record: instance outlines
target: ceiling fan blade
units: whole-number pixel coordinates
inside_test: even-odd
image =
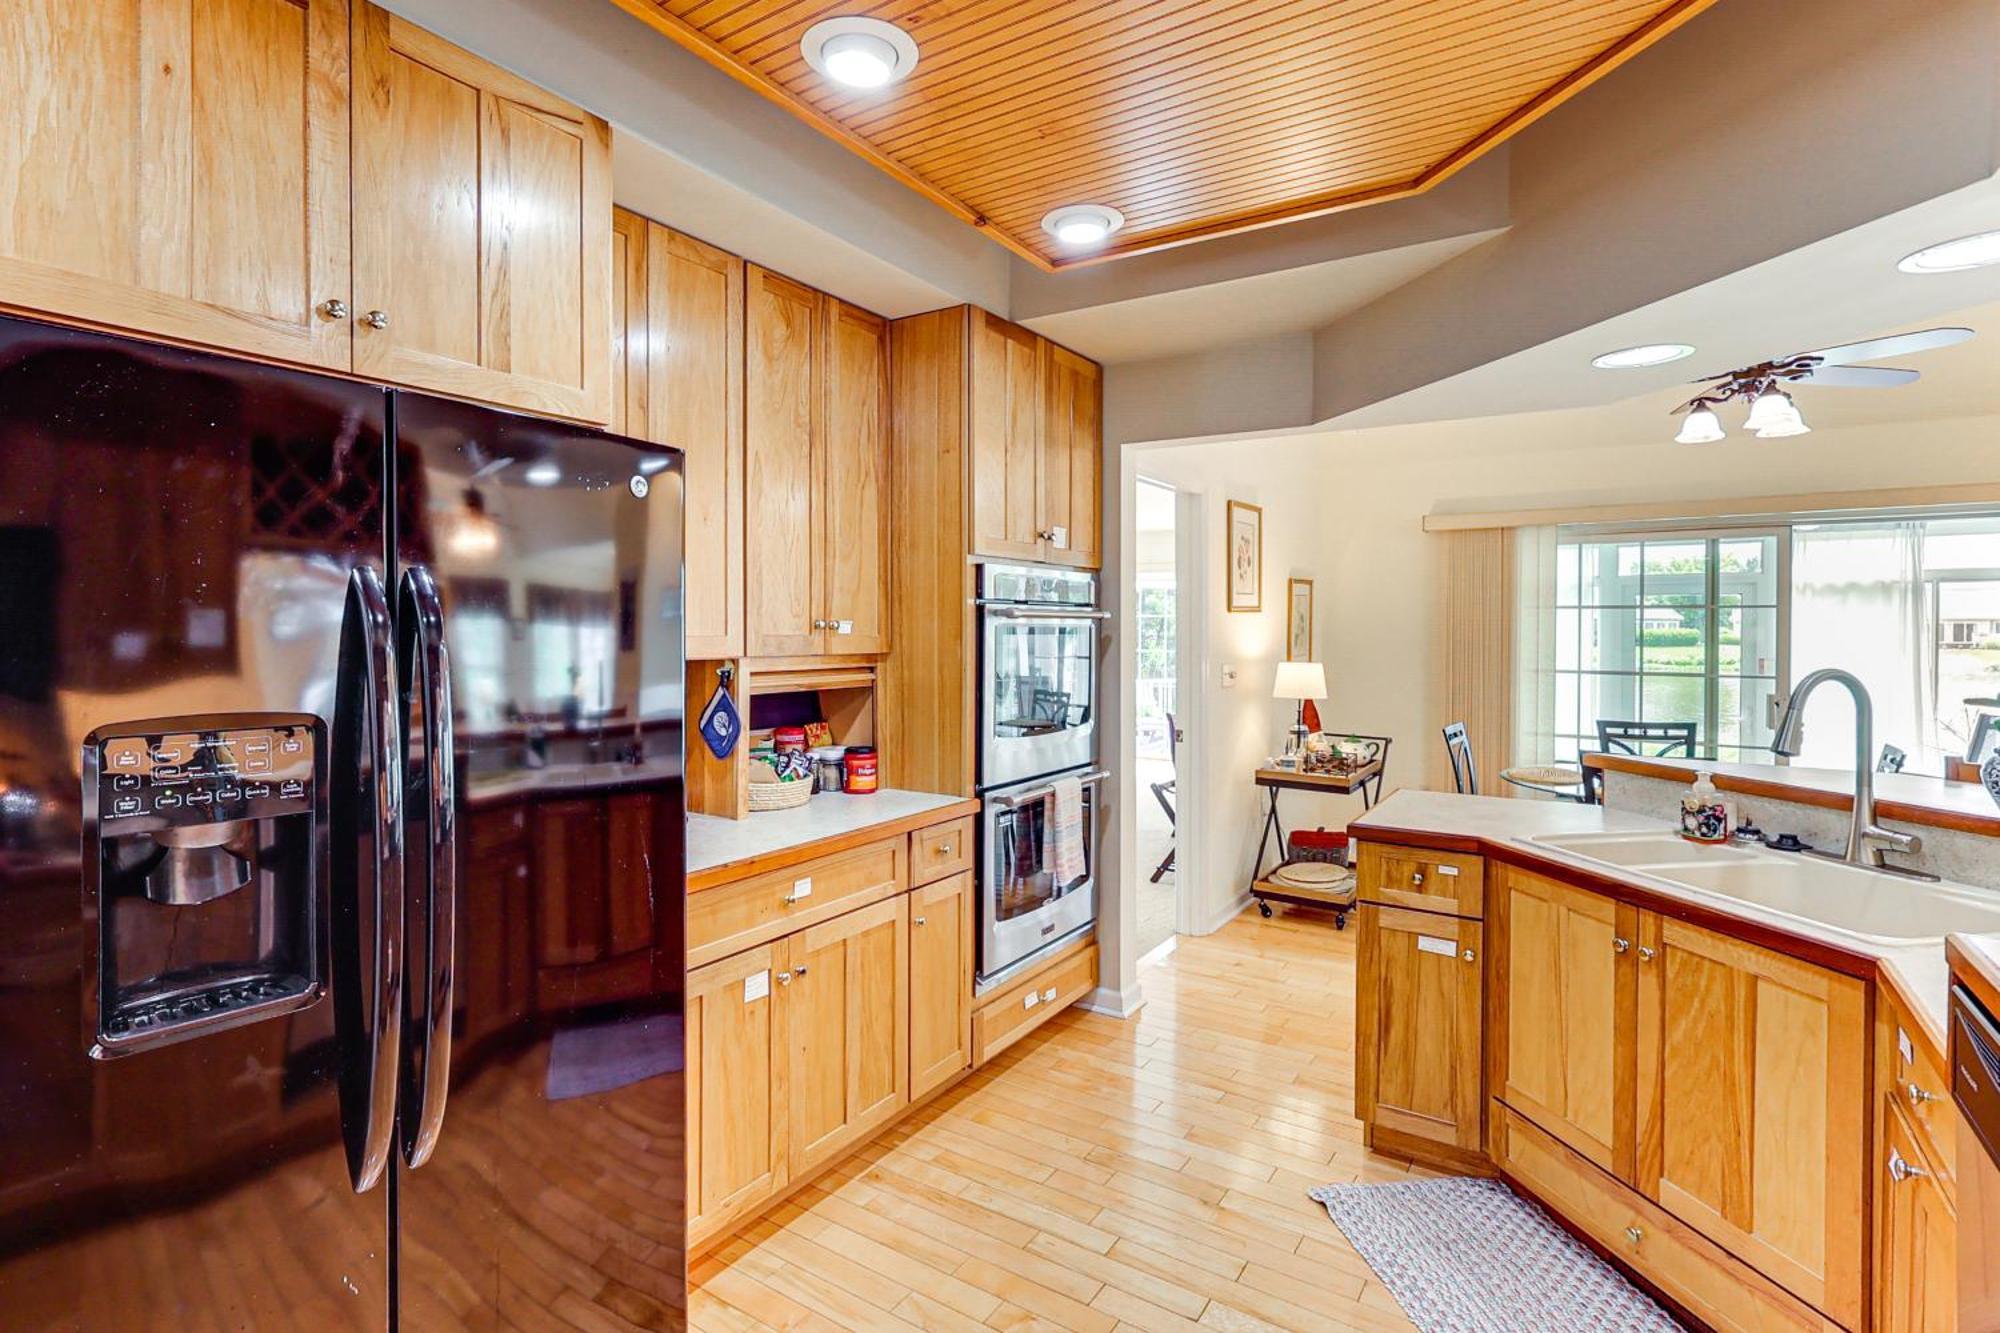
[[[1816,368],[1805,376],[1800,382],[1817,386],[1860,388],[1883,388],[1896,387],[1914,382],[1920,377],[1918,371],[1899,368],[1864,366],[1829,365]]]
[[[1955,345],[1974,337],[1974,330],[1960,327],[1944,327],[1859,341],[1820,349],[1802,354],[1820,358],[1825,365],[1840,366]]]

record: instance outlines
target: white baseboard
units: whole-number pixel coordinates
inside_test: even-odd
[[[1230,902],[1224,905],[1198,933],[1204,935],[1219,930],[1231,920],[1252,905],[1253,899],[1247,891]]]
[[[1142,990],[1136,985],[1130,993],[1122,992],[1116,987],[1100,986],[1076,1003],[1078,1008],[1123,1020],[1131,1017],[1143,1007],[1144,999]]]

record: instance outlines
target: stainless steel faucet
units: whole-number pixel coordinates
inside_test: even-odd
[[[1800,752],[1804,707],[1817,687],[1830,681],[1843,685],[1853,697],[1855,710],[1855,787],[1851,825],[1843,861],[1869,868],[1911,873],[1887,863],[1883,855],[1887,849],[1910,855],[1922,850],[1919,836],[1884,829],[1875,822],[1873,779],[1873,732],[1872,701],[1863,683],[1851,673],[1834,667],[1812,671],[1792,690],[1783,718],[1770,748],[1776,754],[1795,758]]]

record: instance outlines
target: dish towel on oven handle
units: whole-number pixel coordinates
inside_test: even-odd
[[[1083,877],[1087,868],[1083,838],[1082,800],[1083,784],[1078,778],[1056,779],[1051,785],[1044,849],[1045,868],[1050,872],[1057,886],[1065,886]]]

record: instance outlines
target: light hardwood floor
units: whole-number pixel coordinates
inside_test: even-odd
[[[1408,1179],[1404,1164],[1366,1152],[1352,1114],[1354,936],[1318,913],[1281,914],[1268,923],[1247,912],[1210,937],[1190,937],[1142,975],[1148,1003],[1130,1022],[1071,1010],[696,1264],[689,1316],[695,1329],[1060,1329],[1126,1333],[1132,1330],[1401,1329],[1411,1325],[1306,1190],[1325,1181]]]

